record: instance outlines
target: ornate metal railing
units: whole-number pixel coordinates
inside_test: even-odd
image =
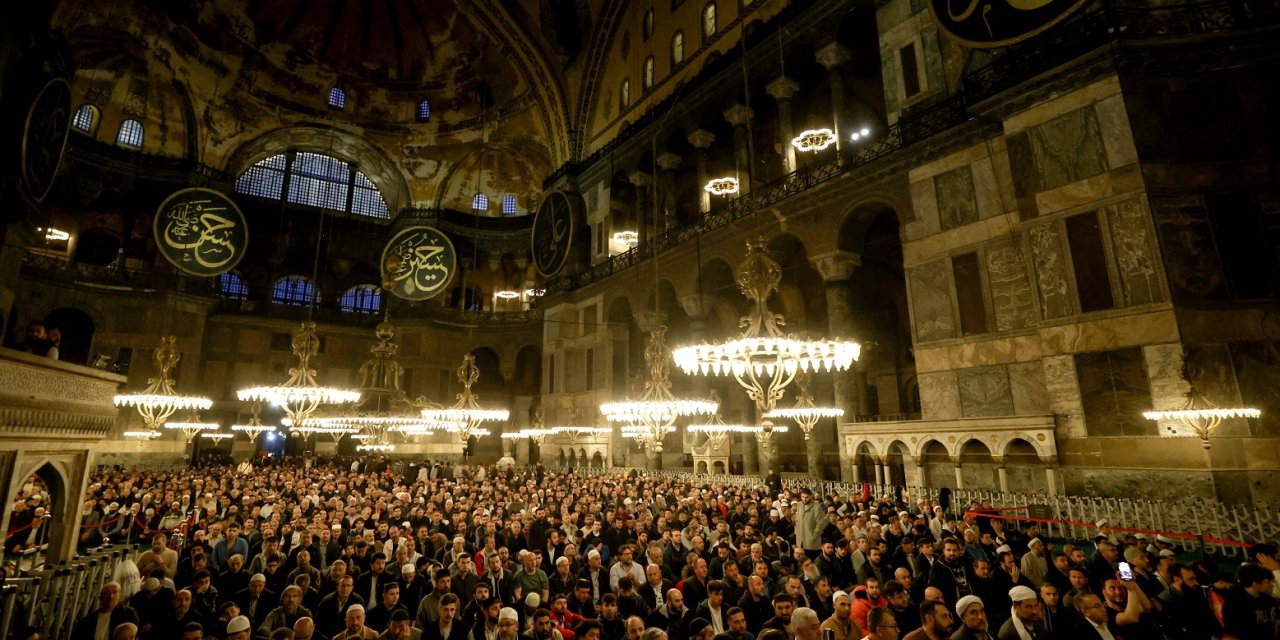
[[[28,252],[22,259],[22,277],[62,284],[90,284],[112,288],[138,290],[175,291],[195,295],[213,296],[216,292],[214,279],[183,276],[173,271],[116,269],[112,267],[90,265]]]
[[[310,318],[318,323],[373,327],[383,319],[382,313],[358,313],[327,307],[321,307],[311,310],[304,306],[279,305],[257,300],[221,300],[214,309],[215,312],[300,321]],[[428,304],[406,304],[394,300],[391,312],[392,317],[397,324],[421,320],[468,326],[497,325],[520,325],[541,320],[542,312],[536,309],[517,311],[467,311]]]
[[[1117,1],[1109,7],[1112,21],[1120,34],[1126,37],[1162,37],[1196,35],[1255,28],[1274,24],[1280,17],[1280,3],[1275,0],[1206,0],[1159,6],[1133,5]]]
[[[672,229],[661,234],[652,241],[612,257],[576,274],[563,274],[549,280],[544,288],[548,294],[578,289],[610,276],[692,239],[751,215],[780,201],[882,158],[970,119],[965,107],[967,97],[959,95],[903,119],[888,128],[880,138],[863,146],[846,150],[824,161],[812,164],[770,182],[755,187],[748,193],[732,200],[706,214],[694,225]]]
[[[1241,545],[1280,538],[1280,513],[1261,505],[1229,505],[1210,500],[1192,499],[1176,502],[1109,497],[1050,495],[976,490],[951,490],[951,511],[958,512],[971,502],[1011,511],[1007,515],[1028,517],[1033,506],[1049,536],[1059,540],[1088,541],[1098,532],[1094,524],[1105,518],[1113,527],[1171,534],[1177,546],[1187,551],[1197,551],[1227,557],[1243,557],[1246,551]],[[870,485],[815,481],[807,478],[795,478],[783,476],[783,486],[792,492],[808,486],[818,495],[862,496],[865,487],[876,500],[885,496],[901,497],[910,504],[914,513],[921,499],[931,503],[939,498],[940,487]],[[699,486],[713,484],[741,487],[759,487],[766,484],[761,476],[696,474],[680,471],[644,471],[645,474],[667,477]]]
[[[103,584],[111,580],[121,562],[133,556],[137,549],[130,545],[111,545],[90,551],[65,564],[44,567],[9,577],[5,580],[0,598],[0,638],[6,638],[21,629],[34,628],[40,630],[42,638],[63,639],[71,637],[76,622],[88,614],[97,604],[99,591]],[[122,601],[137,591],[138,585],[135,581],[132,585],[123,585]]]

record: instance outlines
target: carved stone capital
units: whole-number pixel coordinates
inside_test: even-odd
[[[646,187],[651,186],[653,182],[653,178],[652,174],[647,172],[637,170],[632,172],[627,176],[631,184],[638,187]]]
[[[753,116],[753,110],[742,104],[737,104],[730,107],[723,112],[725,119],[735,126],[745,126]]]
[[[667,152],[657,156],[656,161],[659,166],[664,169],[669,170],[675,169],[680,166],[683,160],[682,156],[671,152]]]
[[[715,134],[709,131],[703,129],[699,129],[690,133],[687,138],[691,145],[699,149],[704,149],[709,148],[716,138]]]
[[[846,251],[836,251],[811,257],[810,262],[822,277],[824,281],[830,283],[847,281],[854,269],[861,265],[861,258],[859,254]]]
[[[844,45],[838,42],[832,42],[818,50],[815,54],[816,61],[821,64],[829,71],[843,64],[852,58],[852,53],[850,49]]]
[[[785,76],[781,76],[766,85],[766,92],[777,100],[788,100],[799,90],[800,86],[799,82],[791,78]]]

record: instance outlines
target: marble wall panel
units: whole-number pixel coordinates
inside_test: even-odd
[[[1085,107],[1064,114],[1029,130],[1028,135],[1041,190],[1050,189],[1103,173],[1107,170],[1106,154],[1102,139],[1102,133],[1094,107]]]
[[[1251,421],[1254,435],[1271,437],[1280,436],[1280,342],[1270,341],[1240,342],[1230,344],[1231,359],[1235,370],[1235,377],[1238,382],[1241,402],[1248,406],[1260,409],[1262,414],[1259,419]]]
[[[1028,231],[1036,277],[1042,318],[1057,318],[1071,315],[1073,311],[1073,301],[1068,278],[1069,269],[1065,255],[1065,244],[1057,221],[1030,227]]]
[[[1124,307],[1161,302],[1164,298],[1160,281],[1158,251],[1148,223],[1148,213],[1141,198],[1135,198],[1104,207],[1104,211],[1109,227],[1116,267],[1119,274]]]
[[[955,337],[956,323],[953,310],[949,260],[943,259],[913,267],[907,271],[912,297],[912,311],[916,328],[918,341],[922,342]]]
[[[992,159],[988,157],[979,160],[971,165],[971,171],[979,218],[987,218],[1006,213],[1004,208],[999,185],[996,178]]]
[[[1090,436],[1137,436],[1156,435],[1158,431],[1155,423],[1144,418],[1141,414],[1151,408],[1152,397],[1143,352],[1137,347],[1124,349],[1075,354],[1075,359],[1080,392],[1087,429]]]
[[[935,186],[941,229],[945,231],[970,224],[978,220],[978,208],[974,189],[973,174],[970,166],[966,165],[943,173],[935,177]]]
[[[1013,401],[1008,370],[1002,365],[957,370],[956,374],[962,413],[964,417],[988,417],[1013,415]]]
[[[1227,295],[1226,283],[1222,266],[1214,242],[1212,225],[1203,200],[1197,197],[1168,197],[1153,199],[1152,204],[1153,216],[1160,242],[1164,267],[1174,301],[1189,302],[1226,299]]]
[[[1013,413],[1017,415],[1043,415],[1051,412],[1049,393],[1046,385],[1043,363],[1039,361],[1011,364],[1007,366],[1010,383],[1013,406]]]
[[[1229,347],[1224,344],[1186,346],[1186,361],[1188,370],[1196,385],[1196,390],[1212,403],[1220,407],[1242,405]],[[1217,428],[1214,433],[1219,436],[1250,436],[1250,421],[1246,419],[1225,419]],[[1184,403],[1186,387],[1185,382],[1182,386]],[[1154,390],[1156,381],[1153,377],[1152,385]]]
[[[945,419],[951,419],[961,417],[961,402],[956,380],[956,372],[951,371],[922,374],[918,377],[922,416],[924,420]]]
[[[909,222],[904,221],[903,230],[904,239],[908,241],[919,239],[940,232],[938,202],[936,194],[935,181],[932,177],[911,183],[911,188],[913,220]]]
[[[1059,434],[1064,437],[1085,437],[1087,433],[1084,419],[1083,406],[1073,357],[1069,355],[1043,357],[1044,380],[1050,411],[1057,416]]]
[[[995,327],[997,331],[1021,330],[1033,326],[1037,320],[1035,296],[1030,285],[1022,252],[1011,242],[990,246],[985,253],[989,286],[995,318]]]

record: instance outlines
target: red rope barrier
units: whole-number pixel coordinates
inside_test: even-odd
[[[1123,532],[1140,533],[1148,535],[1164,535],[1170,537],[1197,540],[1218,544],[1248,548],[1253,545],[1247,543],[1188,533],[1164,531],[1127,527],[1113,526],[1114,530]],[[1035,518],[1020,516],[1010,516],[977,511],[969,511],[968,514],[1004,520],[1040,523],[1055,523],[1090,528],[1098,528],[1096,523],[1083,522],[1074,520]],[[1009,510],[1020,509],[1025,509],[1026,507],[1009,508]]]

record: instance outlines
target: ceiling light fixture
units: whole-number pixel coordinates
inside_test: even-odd
[[[1210,435],[1219,427],[1223,420],[1240,418],[1255,419],[1261,417],[1261,410],[1254,408],[1238,407],[1220,408],[1198,391],[1190,374],[1189,366],[1184,362],[1182,376],[1188,383],[1185,403],[1182,408],[1173,410],[1156,410],[1143,412],[1143,416],[1148,420],[1159,422],[1174,422],[1184,428],[1180,429],[1173,425],[1166,425],[1169,435],[1175,437],[1187,432],[1201,438],[1204,450],[1210,449]]]
[[[237,395],[240,401],[270,402],[282,408],[294,429],[306,428],[308,419],[321,405],[353,403],[360,400],[362,394],[357,390],[320,386],[317,381],[316,372],[310,361],[319,352],[319,340],[316,334],[316,324],[306,320],[293,335],[292,352],[298,359],[298,366],[290,368],[290,377],[283,385],[254,387],[238,390]]]
[[[148,385],[141,393],[125,393],[114,396],[113,401],[116,407],[135,407],[143,419],[148,431],[156,431],[178,410],[206,410],[212,407],[213,400],[205,396],[181,395],[176,393],[170,373],[182,358],[176,347],[176,336],[170,335],[161,338],[161,345],[153,354],[157,375],[148,380]]]
[[[472,391],[472,385],[478,381],[480,372],[475,362],[475,356],[470,353],[464,356],[463,363],[457,372],[457,377],[463,386],[463,392],[456,395],[457,401],[452,407],[439,409],[424,409],[421,416],[427,419],[452,423],[456,426],[447,430],[459,434],[464,444],[472,437],[480,437],[489,435],[488,431],[479,427],[483,422],[506,422],[510,416],[509,410],[500,408],[482,408],[479,404],[479,396]]]
[[[704,190],[713,195],[720,196],[728,195],[738,193],[739,189],[739,183],[736,177],[723,177],[710,180],[704,187]]]

